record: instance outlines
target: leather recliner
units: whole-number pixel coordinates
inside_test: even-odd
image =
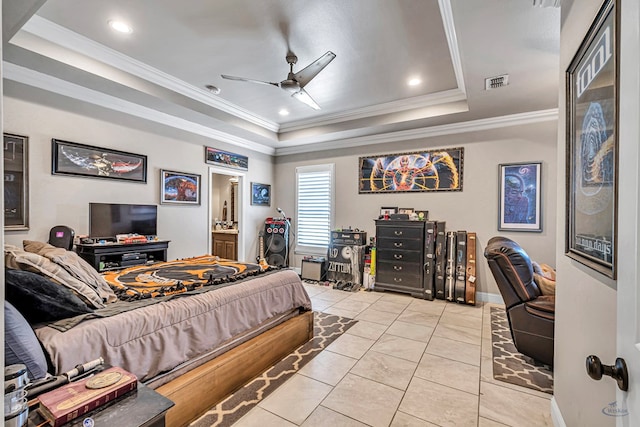
[[[517,243],[505,237],[498,236],[490,239],[485,249],[484,254],[504,300],[509,323],[515,347],[521,353],[547,365],[553,366],[554,343],[555,296],[543,296],[535,281],[532,264],[528,255]]]

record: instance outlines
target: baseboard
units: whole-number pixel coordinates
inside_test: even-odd
[[[550,409],[552,421],[554,426],[557,427],[567,427],[564,421],[559,407],[555,398],[556,397],[552,397],[550,401]]]
[[[481,302],[485,302],[499,304],[503,305],[504,304],[504,300],[502,298],[500,294],[496,294],[483,292],[477,292],[476,295],[476,300]]]

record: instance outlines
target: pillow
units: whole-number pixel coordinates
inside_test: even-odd
[[[534,280],[538,286],[543,296],[544,295],[550,295],[555,296],[556,280],[556,274],[554,269],[550,266],[546,264],[539,264],[536,262],[531,262],[534,270]]]
[[[72,290],[85,302],[92,307],[99,308],[105,307],[102,299],[92,288],[74,277],[61,267],[48,259],[37,254],[32,253],[13,248],[9,246],[5,246],[5,266],[14,269],[25,270],[42,274],[52,279],[56,282]]]
[[[33,272],[19,270],[5,269],[5,284],[6,300],[12,304],[20,311],[30,324],[54,321],[92,312],[92,310],[69,289]]]
[[[90,265],[76,253],[62,248],[55,247],[47,243],[34,241],[24,240],[23,245],[25,251],[38,254],[45,257],[63,268],[74,277],[93,288],[103,301],[108,303],[115,302],[117,298],[114,292],[107,283],[103,277]]]
[[[33,380],[44,378],[47,374],[47,361],[41,346],[35,335],[33,330],[19,311],[8,302],[5,301],[4,305],[5,325],[5,366],[16,364],[23,364],[26,366],[28,377]]]

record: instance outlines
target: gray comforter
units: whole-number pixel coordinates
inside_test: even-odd
[[[72,369],[75,365],[102,357],[107,364],[121,367],[133,373],[143,382],[212,351],[218,347],[229,343],[233,338],[255,329],[298,308],[305,310],[311,309],[311,302],[297,274],[291,270],[282,270],[209,292],[173,299],[112,316],[87,320],[64,332],[45,326],[36,329],[36,334],[48,353],[57,374]]]

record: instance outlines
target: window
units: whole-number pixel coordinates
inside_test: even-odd
[[[333,221],[334,187],[334,164],[296,167],[296,252],[301,253],[320,255],[326,255],[329,244],[330,231]]]

